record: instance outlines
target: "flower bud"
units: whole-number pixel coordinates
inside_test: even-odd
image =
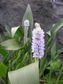
[[[29,20],[25,20],[24,23],[24,27],[29,27],[30,25]]]

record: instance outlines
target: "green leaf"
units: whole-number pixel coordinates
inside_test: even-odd
[[[23,24],[25,20],[29,20],[30,22],[30,27],[33,28],[33,17],[31,8],[29,4],[28,5],[23,18],[22,23]]]
[[[40,62],[40,77],[43,75],[44,71],[46,68],[47,64],[46,59],[48,58],[45,57],[41,59]]]
[[[55,59],[57,60],[52,60],[50,63],[51,68],[52,70],[56,70],[60,69],[61,64],[61,60],[59,59]]]
[[[26,35],[28,35],[28,38],[32,39],[30,38],[32,38],[32,34],[33,24],[33,17],[31,8],[29,4],[28,5],[24,15],[22,22],[22,25],[25,25],[23,24],[25,20],[29,20],[30,24],[30,26]],[[26,32],[24,29],[24,34]]]
[[[53,59],[56,55],[56,51],[57,53],[56,48],[56,42],[54,42],[51,48],[51,56]]]
[[[8,69],[6,65],[4,65],[1,61],[0,64],[0,77],[5,77],[7,73],[7,69]]]
[[[34,63],[22,68],[15,71],[10,72],[8,73],[9,79],[11,83],[12,84],[39,84],[39,73],[38,66],[38,62],[37,62],[35,63]]]
[[[58,30],[62,28],[63,24],[63,19],[60,20],[55,24],[54,25],[51,29],[51,34],[55,36],[57,34]]]
[[[16,69],[17,69],[22,67],[28,65],[30,60],[30,57],[28,53],[29,52],[25,53],[23,58],[18,64],[17,62]]]
[[[52,28],[50,28],[50,32],[48,32],[48,34],[50,37],[48,40],[47,44],[46,45],[46,53],[48,54],[49,49],[52,47],[52,44],[53,46],[56,39],[57,31],[58,33],[59,29],[61,29],[63,25],[63,19],[62,19],[60,20],[56,23],[52,25]],[[51,33],[51,37],[50,35]]]
[[[20,49],[20,45],[18,43],[15,39],[10,39],[5,41],[1,43],[0,44],[1,46],[5,47],[6,50],[16,50]]]
[[[57,50],[57,53],[59,56],[62,52],[63,54],[63,48]]]
[[[14,37],[18,40],[22,37],[24,36],[24,28],[21,26],[20,25],[15,33]]]
[[[4,57],[8,57],[9,55],[9,53],[5,50],[1,47],[3,46],[0,46],[0,54]]]
[[[15,37],[18,41],[24,34],[24,30],[22,26],[16,26],[18,27],[13,27],[11,30],[12,37]]]
[[[58,55],[59,57],[62,52],[63,54],[63,48],[57,50],[57,55],[56,53],[55,59],[58,58]]]
[[[47,32],[46,32],[48,36],[51,36],[51,32],[49,31]]]
[[[51,38],[55,38],[57,33],[59,30],[60,29],[62,28],[63,24],[63,19],[60,20],[54,24],[52,26],[50,29],[51,30],[46,33],[49,35],[51,35]]]
[[[5,27],[6,33],[4,34],[7,34],[10,38],[11,36],[11,28],[9,26],[5,25]]]
[[[12,27],[11,30],[11,34],[13,38],[15,34],[19,27],[19,26],[15,27]]]

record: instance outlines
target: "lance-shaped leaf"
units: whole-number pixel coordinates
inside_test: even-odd
[[[38,62],[37,62],[35,63],[34,63],[22,68],[15,71],[10,72],[8,73],[9,79],[11,83],[12,84],[39,84],[39,73],[38,66]]]
[[[51,48],[51,57],[54,58],[55,58],[57,51],[56,46],[56,42],[54,42]]]
[[[24,26],[24,21],[27,20],[29,20],[31,29],[33,26],[33,17],[31,8],[29,4],[28,5],[23,18],[22,23]]]
[[[46,48],[48,48],[53,45],[56,38],[57,33],[63,26],[63,19],[60,20],[56,23],[52,25],[52,27],[48,33],[48,34],[50,37],[46,45]]]
[[[31,38],[32,37],[32,33],[33,23],[33,17],[31,8],[29,4],[28,5],[24,15],[22,22],[23,27],[24,26],[24,22],[25,20],[29,20],[29,23],[30,25],[28,30],[27,33],[26,32],[27,29],[24,29],[24,35],[26,33],[27,36],[28,34],[28,38]]]
[[[10,39],[8,40],[7,40],[1,43],[0,44],[2,46],[7,50],[16,50],[20,49],[20,46],[18,42],[14,39]]]
[[[51,29],[51,34],[55,36],[59,30],[60,29],[63,27],[63,19],[60,20],[55,24],[54,25]]]

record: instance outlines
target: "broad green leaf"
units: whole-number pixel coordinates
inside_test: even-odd
[[[7,69],[8,69],[6,65],[4,65],[1,61],[0,64],[0,77],[5,77],[7,73]]]
[[[1,43],[0,44],[1,46],[5,47],[6,50],[16,50],[20,49],[20,45],[18,43],[15,39],[10,39],[5,41]]]
[[[39,73],[38,66],[38,62],[31,64],[27,66],[17,70],[9,72],[8,74],[9,78],[11,84],[39,84]]]
[[[0,46],[0,54],[4,57],[8,57],[9,55],[9,53],[5,50],[1,47],[3,46]]]

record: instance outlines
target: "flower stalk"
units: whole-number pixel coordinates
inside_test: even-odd
[[[29,21],[30,20],[25,20],[24,23],[24,44],[27,42],[28,38],[27,38],[29,26],[30,26]]]

